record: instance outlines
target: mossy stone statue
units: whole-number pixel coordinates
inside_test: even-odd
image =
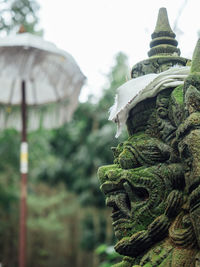
[[[117,252],[124,256],[123,260],[112,267],[196,267],[200,265],[200,143],[200,39],[194,52],[190,70],[186,80],[179,85],[164,88],[155,95],[143,100],[130,109],[126,120],[129,136],[128,140],[114,148],[114,164],[99,168],[98,175],[102,191],[105,195],[107,206],[113,207],[112,213],[113,225],[117,241],[115,248]],[[182,68],[190,61],[180,57],[180,51],[177,47],[178,43],[175,39],[175,35],[171,29],[168,20],[166,9],[162,7],[159,12],[157,23],[150,45],[149,58],[135,65],[132,71],[132,79],[151,73],[160,73],[175,65]]]

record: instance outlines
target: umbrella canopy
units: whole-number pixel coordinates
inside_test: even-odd
[[[58,48],[53,44],[44,40],[40,37],[28,33],[24,33],[0,39],[0,124],[0,128],[16,127],[19,131],[21,127],[20,115],[21,116],[20,110],[17,106],[21,105],[21,85],[22,79],[26,84],[26,104],[30,106],[28,110],[28,115],[30,123],[27,125],[29,130],[37,129],[41,124],[46,128],[59,127],[65,122],[69,121],[78,103],[78,97],[85,80],[85,77],[73,58],[70,54]],[[60,104],[52,104],[57,101]],[[44,105],[42,109],[39,106]]]

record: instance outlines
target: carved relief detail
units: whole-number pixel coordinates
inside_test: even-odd
[[[114,156],[114,165],[100,167],[98,174],[102,191],[105,195],[107,206],[112,207],[112,215],[114,231],[118,240],[114,250],[126,257],[114,267],[135,267],[139,266],[150,267],[161,267],[200,266],[200,254],[199,250],[200,244],[200,40],[195,49],[190,73],[184,84],[174,88],[163,90],[153,98],[147,99],[136,105],[129,113],[127,124],[129,135],[128,140],[112,149]],[[133,77],[146,74],[150,71],[144,68],[145,62],[137,65],[132,72]],[[156,69],[163,68],[168,68],[169,64],[158,64],[159,56],[151,61],[147,68],[154,62]],[[159,39],[165,31],[163,27],[160,35],[157,26],[154,37]],[[187,63],[179,57],[176,61]],[[169,39],[174,36],[170,30]],[[171,65],[175,59],[171,55]]]

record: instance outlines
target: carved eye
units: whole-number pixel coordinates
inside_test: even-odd
[[[141,166],[141,165],[133,151],[134,151],[133,146],[129,144],[126,144],[123,150],[121,154],[120,152],[119,159],[119,163],[122,169],[130,169]]]
[[[128,196],[130,201],[133,202],[140,202],[145,201],[149,199],[149,192],[143,187],[135,187],[130,184],[131,183],[126,182],[125,181],[123,185],[126,192]]]
[[[145,201],[149,198],[149,194],[147,190],[144,188],[141,187],[137,188],[133,188],[133,192],[138,200],[139,201]]]
[[[157,112],[160,118],[164,118],[163,119],[167,117],[168,113],[167,109],[162,107],[159,107],[157,110]]]

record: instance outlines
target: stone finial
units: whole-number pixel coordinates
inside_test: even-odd
[[[191,73],[198,72],[200,73],[200,39],[198,39],[193,55],[192,59],[191,72]]]
[[[152,37],[152,41],[150,43],[150,50],[148,53],[149,57],[153,56],[162,55],[173,55],[178,56],[180,55],[180,51],[177,47],[178,43],[176,39],[175,38],[175,34],[172,30],[169,23],[167,12],[166,8],[160,8],[159,12],[155,29],[151,36]]]
[[[178,43],[175,38],[175,34],[172,30],[169,23],[166,8],[160,8],[155,29],[151,36],[152,40],[150,44],[150,51],[148,52],[149,58],[139,62],[133,66],[131,73],[131,78],[135,78],[151,73],[159,73],[164,71],[174,66],[186,66],[189,60],[186,58],[180,57],[180,51],[177,47]]]

